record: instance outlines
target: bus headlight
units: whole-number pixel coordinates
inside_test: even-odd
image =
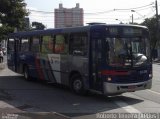
[[[149,74],[149,78],[152,78],[152,74]]]
[[[108,76],[107,81],[111,81],[112,79],[113,78],[109,77]]]
[[[154,77],[153,76],[152,70],[151,72],[150,70],[149,77],[150,78]]]

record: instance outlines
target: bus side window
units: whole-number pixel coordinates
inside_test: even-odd
[[[7,47],[8,51],[14,51],[14,39],[8,39],[8,43]]]
[[[31,51],[35,53],[41,52],[40,51],[40,38],[38,37],[34,37],[32,38],[31,47]]]
[[[54,44],[53,41],[53,37],[48,35],[49,36],[43,36],[42,39],[42,47],[41,52],[46,54],[49,53],[53,53],[53,48]]]
[[[68,53],[68,35],[66,34],[59,34],[55,36],[55,49],[54,47],[55,53],[66,54]]]
[[[74,33],[76,34],[71,34],[70,41],[69,40],[70,46],[70,52],[69,50],[70,54],[75,55],[86,56],[87,54],[87,48],[88,42],[87,33]]]
[[[29,51],[29,39],[25,38],[22,38],[21,41],[21,51]]]

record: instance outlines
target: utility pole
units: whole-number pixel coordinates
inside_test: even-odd
[[[133,23],[133,12],[132,14],[132,25]]]
[[[155,50],[157,42],[158,42],[159,37],[158,33],[159,35],[158,31],[159,33],[159,25],[158,12],[158,5],[157,0],[155,0],[156,16],[155,14],[156,18],[156,38],[154,42],[153,46],[151,50],[152,50],[151,53],[152,58],[155,58]]]
[[[133,12],[135,12],[135,10],[131,10],[132,14],[131,18],[132,16],[132,25],[134,23]]]
[[[159,24],[158,11],[158,5],[157,0],[155,2],[156,12],[156,16],[157,28]]]
[[[156,45],[159,40],[159,23],[158,10],[158,5],[157,0],[155,1],[156,13],[156,27],[157,25],[156,30],[156,40],[153,47],[152,56],[156,53],[153,53],[155,49]]]

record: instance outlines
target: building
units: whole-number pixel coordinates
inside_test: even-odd
[[[55,9],[55,28],[71,27],[78,26],[83,26],[83,8],[79,8],[79,3],[77,3],[75,8],[69,8],[71,9],[65,8],[64,9],[62,4],[59,4],[59,8],[57,9]]]
[[[25,17],[24,19],[25,25],[25,29],[27,32],[30,28],[30,21],[29,17]]]

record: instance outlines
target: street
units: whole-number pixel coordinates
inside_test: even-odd
[[[16,119],[66,119],[70,118],[77,119],[91,119],[89,118],[96,119],[106,117],[106,116],[100,114],[115,114],[115,115],[119,113],[123,114],[128,113],[133,113],[137,114],[138,113],[151,114],[151,116],[155,116],[156,118],[160,118],[160,64],[153,64],[153,82],[152,89],[149,90],[139,91],[131,93],[125,93],[121,95],[112,97],[107,97],[97,94],[89,94],[89,96],[80,96],[73,93],[67,88],[59,86],[55,86],[55,85],[37,81],[25,81],[22,76],[13,72],[6,68],[0,71],[0,119],[11,119],[9,118]]]

